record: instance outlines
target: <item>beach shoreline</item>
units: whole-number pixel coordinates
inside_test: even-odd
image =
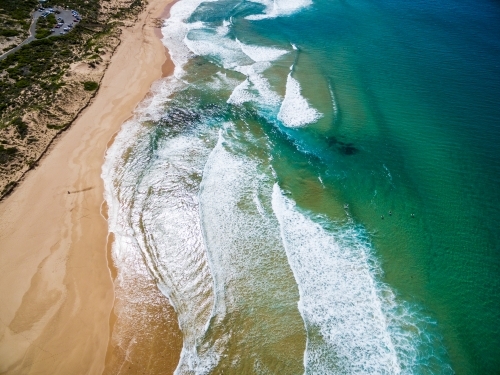
[[[153,82],[169,73],[166,67],[165,49],[155,30],[154,19],[159,18],[172,0],[151,0],[132,26],[123,28],[120,45],[115,52],[101,83],[101,88],[92,102],[74,122],[70,129],[62,135],[36,169],[32,170],[17,189],[0,204],[0,306],[0,373],[100,374],[104,371],[111,334],[112,313],[115,300],[112,264],[108,264],[110,259],[107,226],[101,171],[104,155],[114,136],[124,122],[131,117],[136,106],[148,93]]]

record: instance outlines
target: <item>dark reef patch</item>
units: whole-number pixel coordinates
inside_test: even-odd
[[[337,137],[333,136],[331,136],[326,139],[329,148],[333,148],[334,149],[341,154],[349,156],[349,155],[353,155],[359,152],[359,150],[353,143],[340,141]]]

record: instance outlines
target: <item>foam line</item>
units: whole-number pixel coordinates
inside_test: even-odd
[[[334,117],[336,117],[338,113],[338,107],[335,95],[331,84],[329,84],[329,90],[331,98],[332,104],[332,106]]]

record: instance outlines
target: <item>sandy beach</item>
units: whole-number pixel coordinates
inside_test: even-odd
[[[103,185],[100,175],[104,154],[113,136],[143,98],[155,80],[168,73],[165,61],[165,49],[155,31],[154,18],[160,17],[171,0],[151,0],[133,27],[124,28],[119,46],[105,74],[99,91],[92,103],[57,141],[35,170],[31,171],[15,192],[0,204],[0,374],[91,374],[112,373],[151,373],[136,360],[135,367],[125,366],[123,350],[113,343],[111,330],[119,319],[112,313],[115,297],[110,259],[105,206],[103,200]],[[162,328],[177,337],[176,343],[168,348],[162,347],[162,355],[166,355],[171,368],[175,368],[181,342],[172,309],[149,281],[149,290],[160,300],[158,307],[165,317]],[[142,350],[140,340],[136,349],[137,353],[159,341],[153,337]]]

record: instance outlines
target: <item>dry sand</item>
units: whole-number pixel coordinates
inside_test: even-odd
[[[161,77],[166,51],[154,31],[152,19],[160,16],[170,0],[151,0],[133,27],[124,29],[119,46],[103,79],[100,90],[93,102],[61,137],[36,169],[30,172],[19,188],[0,205],[0,373],[17,374],[92,374],[126,372],[118,350],[112,342],[110,329],[117,320],[113,313],[114,293],[112,275],[108,267],[107,236],[107,224],[103,214],[103,184],[100,176],[103,159],[108,142],[148,92],[153,81]],[[160,330],[176,331],[172,310],[149,282],[151,291],[159,301],[159,311],[168,315]],[[169,349],[170,361],[177,359],[180,348],[180,336],[177,331],[177,340]],[[165,344],[165,340],[154,340],[143,347],[154,347],[155,342]],[[132,372],[143,372],[145,368],[138,365]]]

